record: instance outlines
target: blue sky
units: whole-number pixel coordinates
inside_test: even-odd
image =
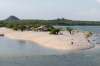
[[[75,20],[85,20],[92,21],[92,20],[96,21],[100,21],[100,0],[0,0],[0,20],[5,19],[9,16],[11,15],[15,15],[17,17],[21,19],[50,19],[63,18]]]

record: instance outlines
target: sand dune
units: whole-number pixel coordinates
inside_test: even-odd
[[[21,31],[15,31],[5,28],[0,28],[0,35],[1,33],[5,34],[5,36],[13,39],[28,40],[35,42],[40,45],[46,47],[59,50],[63,50],[68,51],[75,50],[86,49],[94,47],[93,46],[93,44],[91,44],[88,42],[86,36],[81,33],[75,33],[74,35],[70,35],[69,32],[65,31],[61,32],[64,34],[62,35],[50,35],[49,32],[41,32],[27,31],[19,32]],[[73,42],[73,45],[70,43]]]

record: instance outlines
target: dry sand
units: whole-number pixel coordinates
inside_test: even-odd
[[[65,31],[61,32],[64,34],[62,35],[50,35],[49,32],[41,32],[27,31],[22,31],[24,32],[18,31],[14,31],[10,29],[4,28],[5,27],[1,28],[0,29],[0,34],[2,34],[2,33],[6,35],[4,36],[14,39],[27,40],[32,41],[40,45],[45,47],[59,50],[63,50],[68,51],[75,50],[88,49],[93,47],[94,45],[88,42],[88,41],[84,34],[80,33],[75,33],[74,35],[70,35],[69,32]],[[72,43],[73,41],[73,45]]]

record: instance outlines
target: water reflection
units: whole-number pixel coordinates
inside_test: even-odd
[[[58,51],[45,48],[42,47],[37,45],[37,44],[25,41],[26,42],[21,41],[21,42],[16,40],[12,40],[4,37],[0,37],[0,66],[100,66],[100,44],[97,44],[95,43],[99,41],[100,43],[100,36],[95,36],[95,34],[90,38],[92,39],[96,46],[94,48],[85,50],[81,50],[72,52],[66,52],[66,54],[62,55],[57,55],[61,53],[61,50],[60,52]],[[83,28],[82,29],[86,28],[84,29],[90,30],[94,32],[96,32],[100,30],[100,26],[94,27],[94,29],[91,25],[90,27],[83,26],[79,29]]]
[[[16,55],[23,56],[27,55],[25,56],[30,55],[30,56],[33,55],[47,55],[51,54],[49,55],[56,54],[62,54],[63,52],[62,51],[58,51],[56,50],[50,49],[40,46],[37,44],[32,42],[19,40],[15,40],[4,37],[0,37],[0,43],[1,41],[0,46],[0,56],[8,56],[9,54],[9,56],[13,55],[18,56]]]

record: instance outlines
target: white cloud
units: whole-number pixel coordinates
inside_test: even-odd
[[[92,9],[89,13],[91,17],[92,16],[93,17],[100,16],[100,11],[96,9]]]
[[[93,8],[95,9],[86,10],[77,12],[76,15],[76,17],[81,19],[82,20],[86,19],[87,20],[95,20],[96,21],[97,19],[97,22],[100,18],[100,10],[98,9]]]
[[[96,1],[100,3],[100,0],[94,0]]]

